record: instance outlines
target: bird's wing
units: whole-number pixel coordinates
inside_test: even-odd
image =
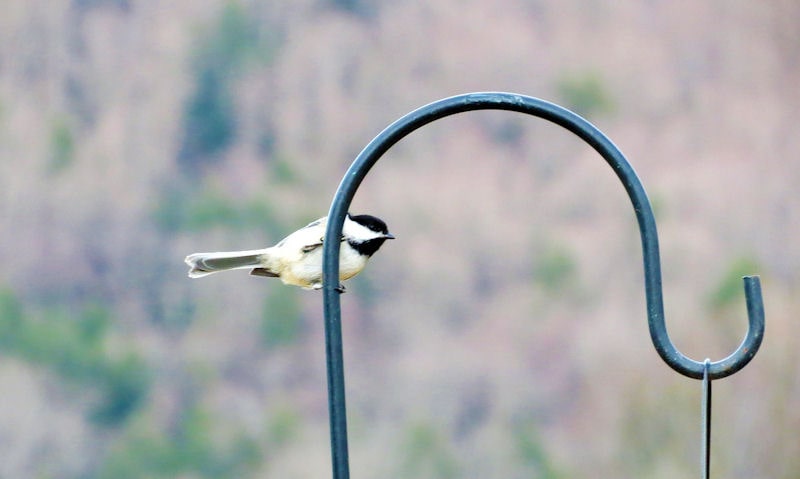
[[[304,253],[312,250],[318,247],[322,244],[322,239],[325,233],[327,222],[327,217],[323,217],[310,223],[304,227],[292,233],[278,243],[275,247],[280,250],[285,254],[292,254],[292,252]]]
[[[308,253],[317,249],[323,245],[325,230],[327,226],[327,216],[311,223],[296,233],[302,232],[307,229],[313,230],[315,235],[318,231],[320,235],[317,241],[313,241],[304,245],[300,249],[302,253]],[[307,237],[311,239],[310,233],[308,236],[304,232],[303,238]],[[344,235],[341,235],[340,241],[344,241]]]
[[[315,250],[323,245],[323,242],[321,238],[320,241],[315,243],[306,245],[301,248],[302,253],[307,253],[311,252]]]
[[[314,251],[323,245],[323,241],[327,224],[327,217],[323,217],[310,223],[302,228],[289,235],[275,246],[283,251],[287,254],[291,254],[290,252],[296,251],[305,254]],[[340,240],[344,241],[344,235]]]
[[[313,221],[301,229],[312,228],[321,225],[322,225],[322,227],[323,231],[327,223],[327,217],[323,217]]]

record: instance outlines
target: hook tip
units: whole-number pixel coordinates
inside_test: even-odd
[[[761,292],[760,277],[757,275],[749,275],[743,277],[744,288],[745,290],[745,295],[748,300],[755,299],[761,302]]]

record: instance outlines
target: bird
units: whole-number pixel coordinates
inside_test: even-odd
[[[184,261],[191,267],[188,273],[189,278],[198,278],[222,271],[241,269],[251,269],[250,275],[269,277],[277,277],[286,285],[298,286],[304,289],[317,290],[322,288],[322,273],[323,241],[327,225],[328,217],[321,217],[287,236],[274,246],[263,249],[227,252],[194,253],[187,256]],[[367,214],[353,215],[348,213],[345,218],[341,235],[339,284],[337,290],[344,292],[344,287],[340,282],[353,277],[362,271],[371,256],[376,253],[386,240],[395,239],[382,219]]]

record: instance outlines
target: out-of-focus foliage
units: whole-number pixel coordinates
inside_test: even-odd
[[[219,161],[225,156],[221,153],[235,141],[239,126],[234,90],[244,68],[256,58],[267,59],[274,48],[275,35],[260,35],[259,26],[243,4],[237,1],[231,1],[223,4],[216,21],[210,28],[206,28],[198,38],[197,46],[191,54],[191,70],[194,81],[192,94],[186,102],[183,118],[183,134],[177,162],[187,174],[194,175],[199,174],[204,165]]]
[[[53,173],[57,173],[69,167],[74,160],[75,150],[75,143],[73,131],[67,119],[63,118],[58,118],[53,121],[50,143],[51,155],[49,168]]]
[[[61,309],[46,309],[35,316],[24,311],[21,304],[11,291],[6,289],[0,293],[0,346],[5,354],[17,356],[31,363],[47,368],[55,375],[82,389],[94,390],[96,397],[86,417],[100,425],[119,426],[146,401],[150,384],[149,371],[143,360],[132,352],[118,351],[112,352],[105,346],[111,319],[107,309],[97,305],[89,305],[79,312],[71,313]]]
[[[238,201],[213,188],[204,188],[197,194],[190,194],[193,190],[185,187],[168,189],[159,200],[154,211],[154,220],[159,227],[166,232],[201,232],[219,228],[234,230],[263,230],[277,234],[281,229],[268,201],[262,197],[250,198],[246,201]]]
[[[119,479],[148,477],[157,478],[172,478],[187,475],[191,477],[211,478],[226,477],[243,477],[260,462],[262,453],[257,442],[244,436],[227,437],[224,444],[218,444],[217,433],[219,426],[212,423],[212,419],[207,412],[195,406],[183,411],[174,429],[165,436],[163,432],[150,430],[141,426],[133,426],[130,431],[112,451],[96,476],[99,479]]]
[[[411,423],[405,432],[404,439],[399,454],[401,463],[397,477],[410,478],[424,477],[435,479],[452,479],[461,475],[458,458],[449,445],[446,436],[437,431],[437,426],[426,422]]]
[[[296,341],[301,331],[301,323],[302,319],[299,300],[297,291],[291,290],[289,291],[275,291],[268,294],[264,302],[261,333],[265,344],[272,347],[284,344],[290,344]]]
[[[740,257],[733,259],[716,286],[708,293],[708,301],[710,308],[717,311],[726,309],[733,304],[742,305],[743,301],[743,283],[742,278],[762,269],[752,257]]]
[[[608,88],[600,75],[595,71],[566,74],[559,79],[557,89],[561,100],[565,106],[584,116],[593,117],[599,114],[608,113],[614,111],[614,102]]]

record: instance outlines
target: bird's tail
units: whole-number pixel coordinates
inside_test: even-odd
[[[267,250],[251,250],[247,251],[227,252],[194,253],[185,258],[185,262],[191,267],[188,273],[189,278],[199,278],[216,272],[235,269],[256,268],[262,266],[261,257]]]

